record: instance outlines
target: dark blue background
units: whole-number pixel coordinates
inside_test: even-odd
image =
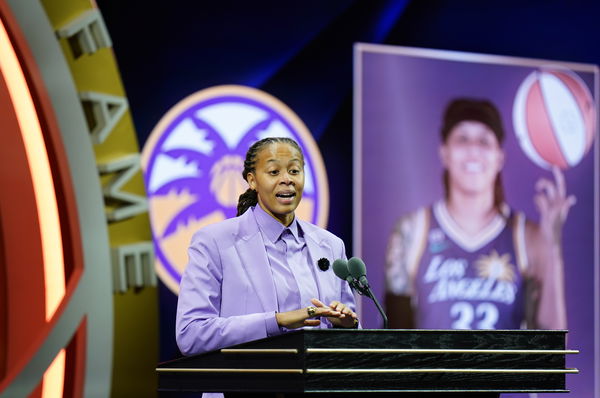
[[[141,147],[158,120],[178,101],[199,90],[220,84],[240,84],[259,88],[279,98],[296,112],[312,132],[322,152],[328,173],[331,197],[329,229],[346,241],[348,256],[352,255],[352,78],[353,43],[357,41],[555,60],[600,64],[600,1],[482,1],[470,0],[438,1],[379,0],[231,1],[173,1],[164,2],[97,0],[111,36]],[[179,356],[174,340],[174,311],[177,298],[161,284],[160,293],[161,361]]]

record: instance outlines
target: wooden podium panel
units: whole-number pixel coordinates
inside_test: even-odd
[[[578,353],[564,348],[566,331],[525,330],[360,330],[319,329],[315,330],[302,330],[215,351],[162,363],[157,368],[160,391],[244,392],[325,395],[369,395],[432,396],[496,396],[502,392],[567,392],[564,376],[568,373],[578,373],[577,369],[565,369],[565,355]]]

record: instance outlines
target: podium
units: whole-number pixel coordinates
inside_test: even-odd
[[[579,372],[565,367],[565,356],[579,351],[565,349],[566,331],[530,330],[379,330],[318,329],[302,330],[162,363],[157,368],[159,380],[159,391],[174,391],[262,393],[303,394],[310,396],[334,396],[467,397],[498,397],[500,393],[540,392],[563,393],[568,392],[565,382],[566,374]]]

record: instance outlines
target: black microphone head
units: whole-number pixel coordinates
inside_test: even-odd
[[[346,260],[342,259],[336,259],[333,263],[332,267],[335,274],[337,276],[344,281],[350,274],[348,269],[348,265]]]
[[[347,266],[350,273],[354,278],[359,279],[364,276],[366,276],[366,268],[365,264],[361,259],[356,257],[353,257],[348,260]]]

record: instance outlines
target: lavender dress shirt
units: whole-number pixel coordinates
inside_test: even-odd
[[[272,273],[277,296],[277,307],[279,312],[291,311],[312,305],[310,298],[319,297],[318,287],[316,281],[315,267],[311,265],[308,256],[308,252],[303,232],[296,219],[287,228],[263,210],[260,206],[255,206],[254,213],[265,246]]]
[[[296,220],[297,245],[292,251],[292,264],[287,264],[287,271],[282,269],[284,256],[275,253],[267,254],[270,250],[281,246],[268,237],[270,232],[262,231],[257,220],[257,207],[247,211],[241,216],[210,225],[196,232],[188,249],[189,261],[181,281],[176,320],[176,340],[183,355],[192,355],[283,333],[283,329],[278,327],[275,318],[275,311],[302,308],[307,296],[317,292],[319,300],[327,304],[336,299],[348,305],[355,311],[354,297],[347,283],[336,277],[331,267],[325,271],[318,269],[317,260],[327,258],[331,264],[335,259],[346,258],[344,245],[341,239],[321,228],[301,220]],[[292,267],[302,267],[297,261],[306,261],[309,272],[298,276]],[[314,279],[308,283],[311,273]],[[331,325],[322,321],[326,328]],[[284,286],[279,283],[286,279]],[[286,275],[276,275],[279,271]],[[274,265],[279,260],[282,264]],[[298,302],[298,307],[292,308]]]

